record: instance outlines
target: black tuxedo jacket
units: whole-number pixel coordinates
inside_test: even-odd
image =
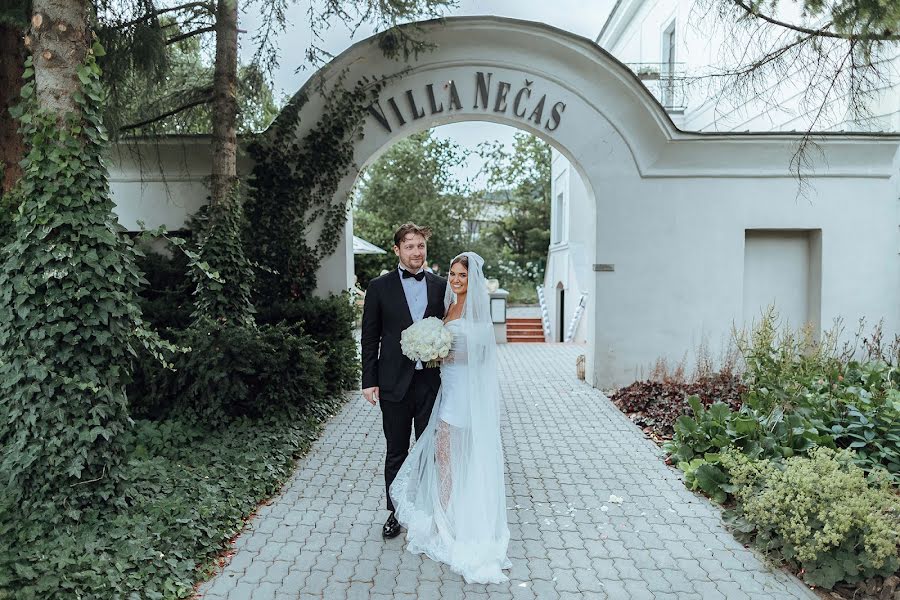
[[[413,321],[402,285],[400,272],[396,269],[370,281],[366,292],[361,326],[362,376],[362,389],[378,386],[382,401],[399,402],[405,395],[414,374],[415,363],[402,354],[400,340],[402,331],[412,325]],[[444,318],[444,298],[447,280],[426,271],[425,278],[427,289],[427,305],[424,317]],[[434,380],[435,388],[440,384],[439,368],[426,369],[422,375]]]

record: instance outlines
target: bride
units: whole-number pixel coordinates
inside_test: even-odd
[[[509,580],[502,570],[512,567],[507,555],[509,536],[504,481],[504,464],[499,425],[499,389],[495,342],[482,257],[466,251],[452,260],[445,300],[445,325],[453,335],[451,352],[441,365],[441,387],[428,426],[410,451],[390,489],[398,521],[407,528],[407,549],[444,563],[464,577],[467,583],[497,583]]]

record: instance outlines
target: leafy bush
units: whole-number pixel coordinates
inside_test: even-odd
[[[715,454],[728,447],[736,447],[752,458],[783,458],[810,451],[813,447],[850,448],[858,464],[867,471],[885,469],[900,483],[900,369],[880,359],[859,361],[839,355],[833,342],[837,333],[829,332],[820,343],[805,335],[775,334],[774,313],[770,313],[749,337],[740,342],[747,370],[742,374],[748,384],[743,405],[738,409],[716,408],[714,412],[694,411],[694,417],[686,416],[678,419],[673,440],[665,446],[675,460],[686,464],[709,453]]]
[[[140,304],[145,318],[154,328],[165,335],[168,329],[185,329],[190,325],[193,306],[193,297],[192,292],[195,287],[188,274],[188,258],[183,252],[177,251],[170,256],[148,250],[137,262],[138,268],[142,271],[147,282],[140,291]]]
[[[155,362],[144,361],[130,389],[133,400],[133,414],[157,418],[175,413],[208,425],[219,426],[236,417],[257,417],[289,407],[303,409],[308,399],[322,397],[327,393],[325,361],[312,338],[297,325],[279,325],[254,327],[202,320],[174,336],[175,343],[191,350],[174,356],[175,371],[169,370]]]
[[[131,598],[190,598],[196,581],[212,571],[216,557],[243,527],[245,520],[263,500],[277,491],[293,469],[294,459],[307,450],[322,422],[339,408],[341,399],[309,398],[305,413],[285,412],[270,415],[262,420],[235,419],[227,427],[212,431],[180,419],[158,422],[139,420],[124,440],[127,458],[123,470],[125,507],[107,507],[84,513],[81,520],[58,527],[17,510],[0,510],[0,597],[47,600]]]
[[[643,428],[649,428],[657,438],[671,438],[674,433],[674,427],[677,417],[688,414],[689,405],[687,400],[688,396],[696,396],[704,407],[717,402],[722,402],[732,409],[738,409],[741,405],[742,394],[746,391],[746,387],[737,376],[729,372],[722,372],[700,377],[691,382],[661,381],[646,381],[636,382],[615,392],[610,398],[617,407],[628,415],[637,424]]]
[[[274,325],[280,323],[302,326],[303,330],[314,339],[320,352],[325,357],[327,390],[333,392],[354,388],[358,383],[360,365],[358,360],[357,345],[354,335],[353,326],[357,318],[358,309],[347,293],[323,298],[311,297],[302,301],[280,302],[267,306],[257,307],[256,323]]]
[[[806,457],[794,456],[780,464],[774,461],[756,461],[734,450],[725,451],[720,460],[733,481],[729,487],[738,501],[737,508],[729,513],[730,521],[745,540],[751,537],[760,548],[802,568],[803,577],[809,584],[830,588],[840,581],[854,583],[877,575],[886,577],[900,567],[900,499],[884,474],[869,476],[854,464],[852,454],[847,451],[836,452],[826,448],[816,448]]]

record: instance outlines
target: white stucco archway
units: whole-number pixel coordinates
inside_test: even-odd
[[[364,136],[355,145],[355,163],[362,169],[396,141],[418,131],[457,121],[482,120],[506,124],[540,136],[562,153],[582,178],[593,202],[591,256],[582,258],[591,266],[586,311],[589,316],[587,377],[597,388],[629,383],[648,370],[659,356],[677,360],[704,339],[716,344],[730,335],[732,324],[742,320],[747,287],[765,284],[765,272],[752,281],[745,278],[745,258],[752,231],[808,232],[818,246],[807,254],[810,294],[819,304],[809,309],[823,327],[839,316],[851,323],[859,318],[884,319],[888,336],[900,330],[900,298],[898,136],[822,134],[817,163],[806,173],[807,197],[798,198],[798,182],[790,168],[796,134],[701,134],[680,131],[629,69],[588,39],[541,24],[494,17],[463,17],[419,24],[425,36],[436,48],[404,63],[385,58],[373,38],[355,44],[315,75],[298,93],[311,96],[302,109],[297,134],[301,138],[318,120],[325,103],[316,86],[333,86],[342,73],[351,84],[362,78],[401,74],[387,85],[364,125]],[[342,291],[352,285],[352,224],[348,224],[339,251],[324,261],[319,276],[319,293]],[[345,196],[358,176],[357,170],[347,175],[338,193]],[[141,217],[150,225],[157,221],[142,207]],[[778,270],[777,259],[762,266]]]
[[[627,383],[661,356],[678,357],[705,338],[716,342],[727,335],[742,310],[745,231],[755,228],[832,231],[833,246],[826,251],[823,233],[822,286],[832,286],[833,293],[822,289],[821,325],[834,317],[886,319],[890,331],[896,331],[900,315],[900,274],[896,264],[897,207],[894,161],[898,138],[865,136],[827,136],[821,143],[823,161],[808,177],[811,201],[797,199],[797,183],[790,169],[794,135],[714,135],[678,131],[662,108],[629,69],[589,40],[540,24],[493,17],[463,17],[422,24],[425,37],[437,47],[404,64],[384,58],[373,38],[352,46],[313,78],[300,93],[306,93],[346,72],[346,81],[405,72],[384,89],[355,149],[357,166],[367,165],[398,139],[435,126],[465,120],[484,120],[511,125],[542,137],[560,151],[578,171],[596,204],[593,277],[586,310],[589,315],[587,377],[597,386]],[[353,278],[347,267],[352,238],[349,224],[344,245],[323,265],[319,280],[322,293],[349,288]],[[303,109],[299,137],[323,108],[315,93]],[[882,254],[888,262],[861,268],[871,276],[864,279],[855,264],[861,256]],[[852,286],[869,290],[864,300],[852,300]],[[358,173],[347,176],[340,193],[348,192]],[[853,243],[869,247],[846,255]],[[830,279],[827,272],[842,273],[843,282]],[[849,198],[870,198],[863,208]]]

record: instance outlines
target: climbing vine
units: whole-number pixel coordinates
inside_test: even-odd
[[[336,197],[339,185],[353,168],[354,141],[360,137],[367,108],[376,98],[387,82],[395,76],[361,80],[351,87],[345,85],[346,71],[333,88],[317,90],[326,98],[322,118],[301,140],[296,137],[302,109],[309,99],[308,95],[296,95],[283,110],[271,129],[248,147],[255,164],[251,175],[247,212],[246,246],[250,258],[268,269],[257,274],[257,296],[264,304],[308,297],[315,288],[317,271],[322,260],[335,251],[347,218],[347,197]]]
[[[210,205],[194,220],[199,228],[199,256],[203,258],[203,263],[192,262],[191,275],[196,286],[193,319],[252,326],[254,309],[251,296],[254,273],[252,266],[246,257],[241,235],[245,223],[239,183],[234,183],[224,203]],[[214,270],[216,276],[211,276],[209,269]]]
[[[174,347],[159,340],[145,325],[135,296],[142,278],[135,264],[136,250],[116,224],[103,157],[107,140],[100,117],[105,96],[96,59],[104,50],[95,44],[78,72],[82,90],[76,96],[77,110],[60,120],[57,115],[40,109],[35,101],[34,71],[28,58],[21,104],[14,112],[28,146],[22,176],[14,192],[17,208],[10,242],[5,246],[0,271],[0,377],[3,399],[0,403],[0,472],[5,473],[1,486],[12,485],[1,497],[16,507],[16,514],[27,514],[38,507],[55,507],[52,518],[78,518],[78,510],[97,501],[115,499],[122,466],[121,436],[130,426],[125,390],[132,358],[141,343],[158,356]]]

